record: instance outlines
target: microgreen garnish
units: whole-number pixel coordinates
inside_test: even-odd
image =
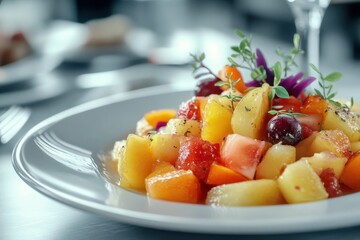
[[[235,52],[230,56],[232,57],[228,57],[228,61],[234,66],[245,69],[249,70],[251,73],[251,77],[254,79],[258,79],[262,81],[260,82],[265,83],[267,75],[265,70],[263,66],[257,66],[256,61],[257,57],[251,46],[252,36],[248,37],[238,29],[235,32],[241,39],[240,45],[231,47],[231,49]],[[237,62],[237,58],[241,58],[241,62]]]
[[[190,54],[193,58],[194,59],[194,63],[192,65],[194,76],[197,79],[201,78],[208,75],[212,75],[213,78],[217,78],[217,75],[211,71],[211,69],[204,64],[205,55],[206,54],[202,53],[198,56],[197,56],[194,54]],[[198,70],[200,70],[203,69],[203,72],[200,72],[199,74]]]
[[[287,111],[282,109],[283,110],[279,110],[271,109],[273,110],[269,110],[268,113],[272,115],[276,115],[283,114],[290,116],[296,117],[297,116],[306,116],[306,114],[299,113],[295,112],[293,112],[290,110]]]
[[[304,52],[304,51],[300,49],[300,35],[296,33],[293,38],[293,43],[294,47],[291,49],[291,53],[287,55],[283,53],[281,49],[279,47],[276,51],[276,54],[280,57],[281,57],[284,63],[284,77],[286,77],[288,73],[288,71],[290,71],[292,66],[298,67],[298,65],[295,61],[295,57],[299,54],[303,54]]]
[[[221,96],[224,97],[230,100],[232,110],[236,109],[235,108],[235,103],[240,101],[242,97],[242,96],[233,93],[236,92],[235,85],[242,79],[240,79],[233,81],[232,79],[232,75],[226,75],[226,81],[223,81],[221,80],[215,83],[215,86],[220,86],[218,87],[224,86],[228,88],[230,90],[224,95]]]
[[[281,64],[280,62],[276,62],[274,65],[273,69],[274,75],[274,86],[271,87],[271,91],[269,96],[269,100],[272,101],[276,94],[279,98],[289,98],[289,94],[285,88],[279,85],[281,81],[282,69]]]
[[[344,105],[334,99],[337,93],[333,91],[333,83],[340,80],[342,78],[342,74],[339,72],[333,72],[329,74],[325,77],[316,66],[312,64],[309,64],[312,69],[319,75],[320,79],[318,82],[321,89],[322,90],[316,89],[314,89],[315,92],[324,99],[340,107],[347,107],[347,105]]]

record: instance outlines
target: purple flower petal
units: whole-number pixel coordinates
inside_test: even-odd
[[[245,83],[247,87],[260,87],[260,83],[256,80],[252,80],[252,81]]]
[[[283,79],[282,80],[279,85],[284,87],[289,93],[290,95],[292,92],[292,90],[299,80],[303,77],[303,73],[301,72],[300,72],[295,75],[292,75],[287,77]]]
[[[160,121],[158,122],[157,123],[155,130],[158,131],[159,131],[159,129],[166,126],[167,124],[167,122]]]
[[[292,90],[292,95],[296,97],[298,97],[306,88],[307,87],[314,81],[315,81],[316,78],[314,77],[308,77],[304,79],[300,82],[295,85]]]
[[[263,66],[266,73],[267,79],[266,77],[266,82],[270,84],[268,85],[273,85],[274,81],[274,75],[272,71],[268,68],[266,61],[262,52],[258,49],[256,49],[256,56],[257,54],[256,64],[258,67],[261,66]]]

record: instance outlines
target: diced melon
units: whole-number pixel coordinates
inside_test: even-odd
[[[289,203],[298,203],[315,201],[324,199],[328,198],[328,194],[326,191],[320,178],[313,169],[307,161],[298,161],[288,165],[278,179],[279,186],[282,193],[285,199]]]
[[[217,186],[211,189],[208,193],[206,201],[207,204],[221,206],[251,206],[270,205],[281,204],[285,202],[280,191],[277,183],[275,180],[265,179],[260,180],[254,180],[237,183],[228,184]]]
[[[191,170],[176,170],[172,171],[146,178],[146,190],[149,197],[164,200],[180,202],[191,203],[195,203],[199,202],[201,196],[201,192],[199,180],[196,177]]]
[[[288,164],[295,162],[296,155],[296,151],[295,147],[288,145],[276,144],[270,147],[257,167],[256,174],[256,179],[277,179]]]

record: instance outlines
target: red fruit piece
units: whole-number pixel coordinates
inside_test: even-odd
[[[215,85],[217,82],[222,81],[218,78],[215,78],[215,79],[208,80],[210,79],[203,80],[198,82],[195,88],[195,96],[208,96],[212,94],[219,94],[223,91],[220,87]]]
[[[207,177],[210,168],[213,162],[218,162],[220,159],[220,144],[213,144],[198,137],[188,137],[185,141],[181,143],[179,151],[179,156],[175,164],[178,169],[191,170],[198,179],[204,181]]]
[[[325,168],[320,174],[320,178],[324,185],[325,189],[329,195],[329,199],[330,198],[336,197],[342,195],[341,187],[333,169],[331,168]]]
[[[195,98],[193,98],[189,100],[180,104],[177,114],[177,117],[182,118],[195,120],[199,120],[201,119],[200,110],[197,104],[196,103]]]
[[[273,101],[273,106],[282,106],[281,110],[285,110],[286,112],[290,111],[299,113],[301,109],[302,103],[299,99],[292,96],[288,97],[290,98],[275,98]]]

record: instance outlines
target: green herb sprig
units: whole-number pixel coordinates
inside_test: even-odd
[[[303,54],[304,52],[300,47],[300,35],[296,33],[293,37],[293,47],[291,50],[290,54],[284,54],[280,48],[279,47],[276,51],[276,54],[280,57],[281,57],[284,63],[284,77],[286,77],[293,66],[294,67],[298,67],[298,65],[295,60],[296,56],[300,54]]]
[[[241,68],[249,70],[251,73],[251,77],[254,79],[260,79],[262,83],[266,83],[266,76],[267,78],[266,72],[263,66],[257,66],[256,63],[256,55],[252,48],[251,42],[252,40],[252,36],[247,37],[244,33],[238,29],[234,32],[241,38],[240,44],[237,46],[230,47],[234,52],[228,59],[231,65]],[[238,62],[237,58],[239,58],[241,62]]]
[[[276,115],[283,114],[290,116],[296,117],[297,116],[306,116],[306,114],[301,113],[293,112],[290,110],[287,111],[282,109],[283,110],[279,110],[274,109],[270,110],[267,112],[272,115]]]
[[[319,69],[313,64],[309,64],[312,69],[319,75],[320,81],[318,81],[320,87],[320,91],[319,89],[314,89],[315,93],[322,97],[324,99],[334,104],[339,107],[352,107],[354,103],[354,101],[353,97],[351,97],[350,104],[350,106],[348,106],[339,102],[335,100],[334,99],[337,93],[333,91],[333,84],[338,81],[342,78],[342,74],[339,72],[333,72],[325,76],[321,73]]]
[[[235,103],[240,101],[242,97],[242,96],[233,93],[236,91],[235,86],[241,79],[238,79],[234,81],[232,79],[232,74],[230,75],[226,75],[226,81],[223,81],[221,80],[215,83],[215,86],[220,86],[218,87],[224,86],[228,88],[229,89],[228,94],[222,95],[222,97],[224,97],[230,100],[232,109],[234,112],[235,107]]]
[[[212,75],[212,77],[217,78],[217,76],[213,71],[212,73],[211,69],[204,64],[205,57],[205,53],[201,53],[199,56],[195,56],[197,55],[189,53],[192,58],[193,56],[194,62],[192,65],[193,70],[193,74],[195,74],[195,78],[198,79],[207,75]],[[198,69],[199,70],[203,68],[204,72],[198,73]]]
[[[269,96],[269,100],[272,101],[276,94],[279,98],[289,98],[289,94],[285,88],[279,85],[281,81],[282,69],[281,64],[278,60],[274,65],[273,69],[274,75],[274,86],[271,87],[271,91]]]

